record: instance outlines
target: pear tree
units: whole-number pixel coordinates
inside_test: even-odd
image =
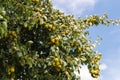
[[[98,78],[99,76],[100,68],[99,70],[100,60],[102,55],[94,49],[96,47],[97,43],[93,41],[91,40],[93,39],[89,38],[90,35],[88,29],[93,26],[97,26],[100,24],[107,26],[111,23],[115,24],[119,24],[120,20],[108,20],[106,14],[102,15],[103,16],[94,15],[83,18],[79,18],[77,19],[72,15],[67,15],[57,9],[54,9],[51,1],[49,0],[0,0],[0,80],[79,80],[81,79],[76,76],[75,72],[76,70],[79,74],[80,72],[79,68],[83,65],[87,65],[90,73],[93,78]]]

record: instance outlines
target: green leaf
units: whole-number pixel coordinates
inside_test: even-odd
[[[44,22],[43,18],[40,18],[40,25],[43,25],[44,23]]]

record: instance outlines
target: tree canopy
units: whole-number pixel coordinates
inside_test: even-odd
[[[107,15],[105,14],[101,16],[96,15],[88,16],[89,17],[75,19],[73,15],[66,15],[59,10],[53,8],[52,2],[49,0],[0,0],[0,79],[3,80],[80,80],[80,79],[77,75],[76,77],[75,71],[79,73],[80,73],[80,69],[79,69],[81,65],[87,65],[92,77],[97,78],[99,77],[99,73],[100,71],[99,66],[100,64],[101,54],[93,49],[95,48],[97,43],[93,41],[89,37],[89,30],[88,32],[89,27],[93,26],[97,26],[101,24],[108,26],[111,22],[116,24],[120,22],[117,20],[107,20]]]

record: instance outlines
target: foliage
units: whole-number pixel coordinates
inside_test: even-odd
[[[53,8],[51,1],[47,0],[0,0],[0,79],[3,80],[18,80],[16,79],[23,80],[75,80],[79,80],[75,74],[74,71],[76,71],[80,72],[79,67],[84,64],[87,65],[89,70],[91,74],[94,78],[98,78],[99,74],[99,69],[101,54],[100,54],[96,51],[94,49],[97,43],[92,42],[90,38],[88,38],[89,34],[90,33],[86,30],[90,27],[96,25],[96,26],[100,24],[108,25],[112,22],[116,24],[120,21],[108,20],[106,20],[107,16],[105,15],[101,16],[93,15],[82,19],[82,18],[75,19],[74,16],[70,15],[66,15],[58,10]]]

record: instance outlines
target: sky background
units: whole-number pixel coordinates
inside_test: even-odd
[[[98,35],[104,39],[101,42],[100,40],[100,45],[97,46],[96,50],[102,53],[101,66],[100,65],[101,73],[101,77],[99,79],[95,79],[91,78],[90,74],[88,72],[87,67],[83,66],[83,69],[82,67],[81,72],[82,80],[120,80],[120,26],[115,26],[111,25],[108,27],[101,25],[97,26],[99,27],[93,27],[88,30],[90,30],[90,34],[94,40],[95,39],[96,39]],[[76,17],[81,16],[79,17],[84,17],[95,14],[101,15],[105,13],[107,13],[109,17],[109,19],[120,19],[120,0],[53,0],[53,4],[55,8],[60,9],[62,11],[67,14],[72,14]]]

